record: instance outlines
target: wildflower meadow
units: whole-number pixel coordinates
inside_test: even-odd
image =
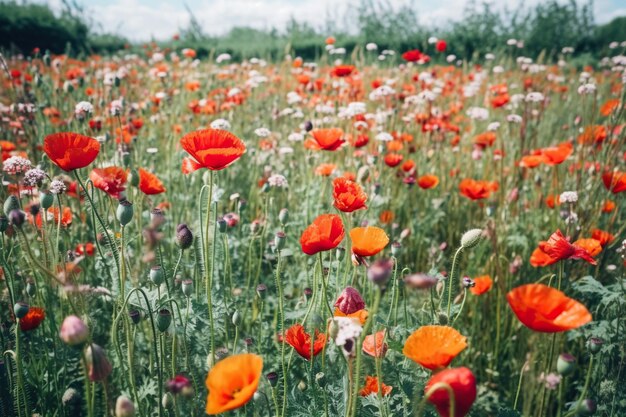
[[[605,56],[579,66],[568,47],[551,56],[526,56],[515,38],[480,56],[453,56],[447,40],[433,38],[412,49],[390,50],[368,41],[348,52],[330,35],[315,59],[304,59],[286,49],[282,57],[235,59],[225,52],[200,58],[182,39],[167,49],[154,45],[102,55],[55,54],[38,48],[27,54],[4,53],[0,59],[0,143],[2,152],[0,242],[0,416],[106,416],[391,417],[426,416],[521,417],[626,416],[626,44],[613,43]]]

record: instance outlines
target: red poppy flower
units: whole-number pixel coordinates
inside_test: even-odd
[[[606,189],[610,191],[615,194],[626,191],[626,172],[615,171],[611,171],[603,174],[602,179]]]
[[[390,167],[392,168],[397,166],[401,163],[403,159],[403,155],[395,153],[390,153],[386,155],[385,154],[384,160],[385,164]]]
[[[300,242],[303,252],[309,255],[313,255],[319,252],[334,249],[339,245],[344,237],[345,233],[344,227],[342,222],[340,216],[331,214],[324,214],[317,217],[303,232],[301,236]]]
[[[472,406],[477,394],[475,376],[468,368],[462,367],[443,370],[433,375],[425,386],[425,393],[429,393],[430,389],[436,389],[427,400],[435,406],[440,417],[463,417],[467,415]],[[433,388],[438,384],[446,384],[453,390],[455,403],[454,416],[450,416],[450,400],[448,390],[444,388]]]
[[[119,198],[121,192],[122,192],[126,189],[127,173],[123,168],[113,166],[101,169],[99,168],[94,168],[90,174],[90,179],[95,187],[105,192],[115,199]]]
[[[573,152],[573,145],[569,142],[564,142],[556,146],[545,148],[541,150],[543,158],[543,162],[547,165],[558,165],[564,162]]]
[[[334,190],[333,188],[334,207],[343,212],[351,212],[368,207],[364,204],[367,200],[367,196],[360,186],[356,182],[340,177],[333,180]]]
[[[30,307],[30,308],[27,314],[19,320],[20,328],[23,331],[30,331],[38,328],[41,323],[45,318],[45,312],[43,308],[39,307]]]
[[[604,247],[610,243],[615,239],[615,236],[609,232],[598,229],[593,229],[592,232],[592,238],[598,240],[600,243],[602,247]]]
[[[542,244],[545,244],[545,242],[540,242],[540,246],[535,249],[531,255],[530,260],[530,264],[535,267],[543,267],[551,265],[559,261],[557,259],[553,258],[542,250],[541,247]]]
[[[88,166],[93,162],[98,155],[100,150],[100,143],[95,139],[77,133],[69,132],[62,132],[49,135],[44,139],[44,144],[43,149],[52,162],[65,171],[70,171]]]
[[[421,327],[412,333],[405,342],[403,350],[404,355],[424,367],[431,370],[447,367],[456,356],[467,347],[467,338],[462,335],[456,330],[450,326],[429,325]]]
[[[508,302],[518,319],[527,327],[534,331],[552,333],[565,331],[578,328],[591,321],[592,317],[586,307],[577,301],[568,297],[561,291],[542,284],[526,284],[511,290],[507,295]]]
[[[364,353],[375,358],[380,358],[384,357],[388,349],[388,345],[384,342],[386,334],[385,330],[380,331],[375,333],[376,334],[367,335],[363,341],[362,349]]]
[[[144,194],[149,195],[153,195],[162,193],[166,191],[166,190],[161,181],[157,177],[157,176],[141,168],[138,169],[139,175],[139,188]]]
[[[472,200],[476,200],[488,198],[492,192],[498,189],[498,182],[493,182],[478,180],[469,179],[465,179],[460,182],[459,187],[460,193],[464,196]]]
[[[597,264],[590,254],[583,248],[572,244],[567,241],[559,229],[552,234],[547,242],[540,242],[539,248],[549,256],[557,261],[569,259],[582,259],[593,265]]]
[[[326,129],[314,129],[309,133],[313,136],[305,141],[305,146],[309,149],[333,151],[337,149],[345,142],[343,138],[344,133],[342,129],[336,128],[330,128]]]
[[[411,62],[426,61],[426,63],[429,59],[429,57],[420,51],[416,49],[415,50],[411,50],[403,53],[402,58],[406,61]]]
[[[325,334],[321,334],[318,330],[315,330],[315,338],[313,342],[313,346],[311,346],[311,335],[307,334],[303,326],[299,324],[295,324],[286,331],[285,336],[285,341],[295,349],[299,355],[307,360],[311,360],[311,351],[313,352],[313,356],[315,356],[321,352],[326,342],[326,338]]]
[[[245,144],[236,136],[228,131],[216,129],[204,129],[186,134],[180,141],[182,148],[190,154],[194,159],[195,164],[189,162],[187,167],[206,168],[212,170],[221,170],[225,168],[242,156],[246,149]]]
[[[352,74],[356,69],[353,65],[337,65],[332,69],[331,74],[336,77],[346,77]]]
[[[446,50],[447,46],[447,42],[444,40],[438,40],[435,45],[435,49],[439,52],[443,52]]]

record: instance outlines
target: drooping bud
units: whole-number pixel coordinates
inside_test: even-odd
[[[289,213],[288,209],[284,208],[282,209],[281,209],[278,216],[280,224],[283,226],[286,225],[289,220]]]
[[[369,280],[376,284],[380,286],[384,286],[392,274],[394,263],[392,259],[379,259],[370,265],[367,271],[367,276]]]
[[[406,285],[412,288],[419,289],[428,289],[434,287],[438,282],[438,278],[422,273],[415,273],[417,274],[412,274],[405,277],[404,281]]]
[[[338,308],[343,314],[349,315],[354,313],[365,308],[365,303],[361,295],[355,288],[348,286],[342,292],[335,303],[334,306]]]
[[[92,343],[85,349],[85,356],[88,367],[89,380],[94,381],[101,381],[107,378],[112,371],[112,366],[107,357],[104,349],[96,344]]]
[[[465,232],[461,238],[461,245],[464,249],[468,249],[473,247],[477,245],[480,241],[482,237],[483,229],[471,229]]]
[[[115,411],[115,417],[134,417],[135,413],[135,407],[133,402],[127,397],[122,395],[117,398],[116,402]]]
[[[14,315],[19,319],[23,318],[28,313],[30,309],[29,305],[23,302],[18,302],[13,306]]]
[[[65,318],[60,329],[60,337],[63,342],[71,346],[81,345],[87,341],[89,336],[89,329],[82,319],[74,315],[71,315]]]
[[[17,209],[11,211],[8,216],[9,223],[19,228],[22,226],[25,220],[25,213],[22,211]]]
[[[193,235],[191,231],[186,224],[179,224],[177,227],[176,237],[178,246],[183,250],[188,249],[193,243]]]

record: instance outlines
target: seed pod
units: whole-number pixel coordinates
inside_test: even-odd
[[[13,309],[15,316],[19,319],[23,318],[28,313],[30,309],[29,305],[23,302],[18,302],[14,305]]]
[[[54,197],[51,193],[44,191],[40,191],[39,195],[39,199],[41,207],[45,210],[46,210],[52,206],[54,202]]]
[[[161,266],[157,265],[151,268],[149,274],[149,278],[155,285],[159,286],[164,282],[165,278],[163,270]]]
[[[117,218],[121,225],[124,226],[128,224],[132,220],[134,212],[132,203],[125,199],[119,201],[116,213]]]
[[[571,375],[575,371],[576,367],[576,360],[574,356],[567,353],[563,353],[558,356],[557,362],[557,370],[560,375],[565,376]]]
[[[193,281],[191,280],[184,280],[181,285],[183,294],[188,298],[192,296],[193,294]]]
[[[11,211],[18,209],[20,209],[20,206],[19,201],[16,196],[10,194],[4,202],[3,209],[4,209],[4,213],[7,217]]]
[[[162,309],[160,310],[159,310],[156,322],[158,330],[161,332],[166,332],[169,327],[171,323],[172,319],[171,312],[167,309]]]

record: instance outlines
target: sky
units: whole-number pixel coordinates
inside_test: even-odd
[[[322,28],[329,17],[339,20],[346,14],[347,9],[358,4],[359,0],[187,0],[183,1],[149,0],[74,0],[86,10],[96,23],[96,31],[119,34],[133,41],[160,40],[167,39],[189,24],[189,15],[184,5],[187,4],[203,27],[203,32],[212,35],[226,34],[234,26],[247,26],[262,29],[276,28],[281,30],[292,17],[300,21],[305,21],[316,28]],[[410,1],[417,11],[420,23],[432,26],[445,23],[451,20],[460,20],[467,0],[388,0],[391,5],[402,5]],[[596,23],[605,23],[618,16],[626,15],[626,0],[594,0],[594,7]],[[515,8],[521,3],[532,7],[543,0],[491,0],[498,8],[505,4],[510,8]],[[40,3],[46,3],[56,10],[60,10],[63,0],[34,0]]]

